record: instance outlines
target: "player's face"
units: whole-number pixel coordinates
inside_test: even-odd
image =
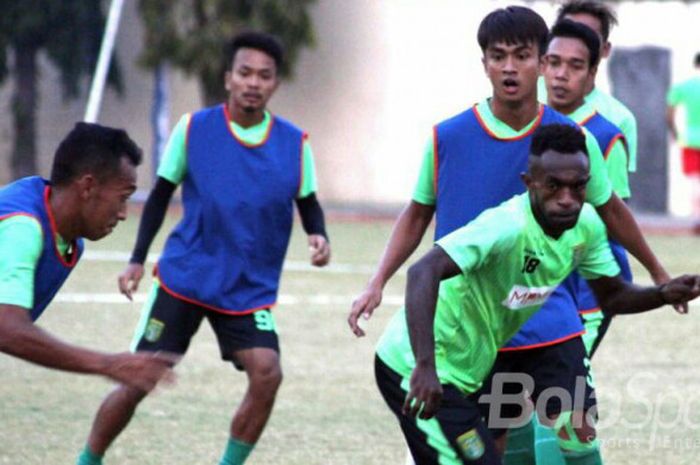
[[[267,54],[259,50],[248,48],[241,48],[236,53],[233,60],[231,71],[227,71],[225,77],[225,87],[229,94],[230,103],[236,108],[241,109],[248,114],[263,111],[278,85],[276,64],[273,58]]]
[[[136,189],[136,170],[126,157],[122,157],[117,175],[105,179],[101,181],[93,176],[81,194],[84,201],[82,212],[82,229],[81,236],[91,240],[98,240],[111,233],[119,221],[125,220],[127,216],[127,200]]]
[[[550,235],[557,237],[566,230],[574,227],[578,219],[585,198],[586,186],[589,179],[589,162],[585,154],[581,152],[574,154],[564,154],[551,150],[547,150],[539,157],[531,157],[529,174],[524,177],[527,185],[534,214],[544,231]]]
[[[583,104],[588,84],[595,75],[595,68],[591,68],[589,62],[589,50],[580,39],[565,37],[556,37],[550,43],[544,57],[542,69],[547,89],[548,103],[555,109],[565,114],[570,114]]]
[[[600,55],[601,59],[609,56],[611,48],[610,42],[604,40],[602,33],[602,25],[599,19],[587,13],[577,13],[575,14],[571,14],[565,15],[563,19],[567,19],[585,25],[591,29],[597,34],[600,41]]]
[[[504,42],[499,42],[487,46],[482,61],[486,73],[493,87],[493,97],[505,103],[517,103],[529,99],[536,99],[537,85],[537,79],[539,75],[539,66],[540,62],[538,50],[538,46],[534,43],[526,43],[508,44]]]

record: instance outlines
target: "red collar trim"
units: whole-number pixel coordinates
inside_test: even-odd
[[[53,213],[50,207],[49,199],[51,191],[51,187],[46,185],[44,192],[44,203],[50,225],[51,233],[51,239],[54,246],[54,251],[62,265],[71,268],[75,266],[78,260],[78,249],[76,240],[72,240],[70,247],[70,256],[68,261],[59,250],[56,241],[56,236],[58,233]]]
[[[273,126],[275,122],[274,114],[270,116],[271,120],[264,137],[262,141],[256,144],[251,144],[244,141],[237,136],[231,127],[231,123],[232,119],[230,113],[226,104],[222,104],[223,111],[223,115],[225,119],[226,126],[233,138],[239,142],[242,145],[246,147],[253,148],[261,146],[265,144],[268,140]]]
[[[476,118],[479,123],[484,131],[491,137],[497,140],[506,141],[513,141],[522,139],[532,134],[539,126],[541,122],[543,116],[544,110],[544,105],[539,105],[538,116],[537,114],[536,120],[528,131],[520,135],[513,137],[502,137],[498,136],[487,126],[485,122],[482,118],[478,110],[478,104],[473,105],[473,110]]]

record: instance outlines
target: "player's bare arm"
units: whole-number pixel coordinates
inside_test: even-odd
[[[643,287],[637,286],[626,282],[619,276],[610,278],[606,277],[588,281],[603,309],[615,314],[627,314],[645,312],[668,304],[673,305],[686,304],[700,295],[700,275],[683,275],[660,285]]]
[[[348,324],[355,335],[359,337],[364,336],[365,332],[358,326],[358,319],[362,316],[366,319],[370,318],[373,312],[381,304],[383,288],[388,281],[419,245],[433,217],[435,210],[434,206],[411,201],[407,207],[401,212],[393,229],[388,243],[380,260],[377,270],[369,281],[364,291],[354,300],[351,311],[348,317]]]
[[[0,304],[0,351],[36,364],[66,371],[89,374],[98,374],[147,392],[152,391],[161,380],[173,380],[174,376],[171,367],[175,360],[167,355],[155,354],[108,354],[85,349],[65,343],[33,324],[26,309],[12,305]]]
[[[668,281],[670,277],[649,246],[642,234],[640,229],[629,208],[614,192],[610,199],[601,206],[597,207],[597,211],[606,225],[609,235],[623,245],[647,270],[655,284],[662,284]],[[682,313],[687,313],[687,305],[682,305],[676,310]]]
[[[442,396],[442,388],[437,376],[435,365],[435,345],[433,325],[440,281],[458,275],[460,271],[459,267],[441,247],[435,247],[409,269],[406,290],[406,315],[412,348],[416,361],[416,366],[411,376],[410,387],[403,409],[404,414],[413,417],[417,415],[423,419],[431,418],[438,410]]]

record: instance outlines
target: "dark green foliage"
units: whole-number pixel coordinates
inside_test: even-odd
[[[314,44],[314,34],[308,8],[316,0],[182,0],[175,2],[168,0],[140,0],[139,5],[146,30],[145,48],[141,58],[144,65],[150,68],[166,62],[197,78],[207,105],[222,101],[226,98],[223,80],[225,66],[223,53],[225,45],[236,33],[249,29],[257,29],[277,35],[285,45],[288,65],[282,71],[282,76],[290,76],[301,47]]]

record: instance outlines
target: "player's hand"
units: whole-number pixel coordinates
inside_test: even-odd
[[[651,275],[652,279],[656,285],[660,285],[667,284],[671,279],[670,275],[666,271],[666,270],[662,268],[657,270]],[[673,307],[676,312],[680,314],[688,314],[688,307],[687,302],[683,302],[678,304],[674,304]]]
[[[129,300],[133,300],[133,293],[137,291],[139,283],[144,274],[144,265],[137,263],[129,263],[123,272],[118,276],[118,283],[120,292],[126,296]]]
[[[664,301],[674,305],[683,304],[686,309],[685,314],[687,311],[687,302],[700,296],[700,275],[682,275],[682,276],[672,279],[661,287],[661,293]]]
[[[317,234],[312,234],[308,236],[308,243],[311,256],[311,263],[313,266],[322,267],[329,264],[331,252],[329,243],[324,236]]]
[[[348,323],[352,331],[357,337],[361,337],[365,335],[365,333],[358,323],[359,318],[361,317],[365,320],[369,320],[375,309],[381,304],[382,298],[382,287],[378,285],[370,283],[360,296],[354,300],[352,306],[348,319]]]
[[[120,383],[149,393],[161,382],[172,384],[175,380],[173,366],[179,361],[180,357],[174,354],[159,352],[154,353],[146,352],[138,352],[134,353],[127,353],[109,354],[105,358],[103,374],[108,377]]]
[[[420,364],[413,370],[410,381],[410,390],[407,395],[402,410],[403,414],[413,418],[417,416],[422,419],[427,419],[431,418],[436,414],[441,402],[443,391],[434,366],[421,366]]]

